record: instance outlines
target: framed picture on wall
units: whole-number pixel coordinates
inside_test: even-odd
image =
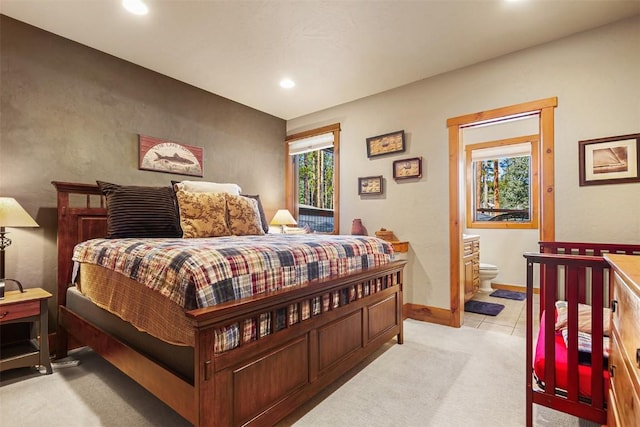
[[[640,133],[626,135],[579,141],[579,174],[580,186],[640,182]]]
[[[422,157],[414,157],[416,158],[411,158],[399,160],[393,162],[393,178],[397,180],[399,179],[418,178],[422,177]]]
[[[372,176],[370,177],[362,177],[358,178],[358,195],[382,194],[383,190],[383,176]]]
[[[405,151],[405,141],[404,130],[403,130],[368,138],[366,139],[367,153],[367,157],[369,158],[381,155]]]
[[[203,177],[203,148],[174,142],[142,135],[139,135],[139,169],[176,174]]]

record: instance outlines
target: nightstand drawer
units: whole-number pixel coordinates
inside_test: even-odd
[[[31,301],[22,302],[15,304],[8,304],[0,306],[0,323],[23,318],[40,315],[40,300],[35,300]]]

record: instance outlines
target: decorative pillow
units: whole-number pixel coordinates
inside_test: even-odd
[[[269,224],[267,221],[266,216],[264,212],[263,206],[259,195],[251,195],[241,194],[241,196],[251,198],[256,200],[258,205],[258,209],[262,226],[263,229],[265,234],[268,233],[269,229]]]
[[[182,228],[184,238],[216,237],[227,236],[231,234],[226,222],[226,204],[225,193],[194,193],[180,190],[176,193],[180,214],[180,224]]]
[[[265,234],[261,220],[257,202],[255,199],[241,196],[237,196],[226,194],[228,223],[231,234],[239,236],[248,235],[263,235]]]
[[[232,194],[237,196],[240,195],[241,189],[237,184],[229,183],[218,183],[202,181],[189,181],[173,182],[176,189],[194,193],[227,193]]]
[[[101,191],[105,195],[107,204],[107,238],[150,237],[181,237],[181,233],[178,212],[173,191],[170,187],[124,186],[101,181],[96,181]]]
[[[578,305],[578,331],[584,333],[591,334],[591,325],[592,321],[591,310],[592,306],[580,303]],[[556,304],[557,317],[555,327],[556,331],[567,328],[568,316],[568,312],[567,301],[556,301],[555,306]],[[603,335],[608,336],[610,335],[610,330],[611,310],[608,308],[603,308]]]

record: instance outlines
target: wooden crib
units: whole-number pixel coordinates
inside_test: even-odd
[[[609,265],[602,255],[606,253],[619,253],[640,256],[640,245],[557,242],[540,242],[540,253],[524,253],[527,263],[527,297],[526,308],[527,316],[526,339],[526,426],[533,426],[533,404],[541,405],[601,424],[606,424],[606,406],[609,377],[607,366],[607,351],[602,346],[609,338],[604,336],[605,323],[610,303]],[[556,306],[557,301],[567,301],[559,304],[566,318],[563,334],[555,330],[559,311]],[[539,283],[540,299],[539,310],[533,304],[534,283]],[[590,338],[591,352],[585,351],[585,343]],[[584,327],[590,328],[590,334],[585,334]],[[539,327],[535,326],[539,319]]]

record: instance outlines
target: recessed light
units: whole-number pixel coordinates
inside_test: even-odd
[[[144,15],[148,14],[148,6],[141,0],[122,0],[122,4],[125,9],[131,13],[137,15]]]
[[[279,84],[282,88],[289,89],[293,88],[295,86],[295,82],[293,80],[286,78],[284,79],[282,79]]]

